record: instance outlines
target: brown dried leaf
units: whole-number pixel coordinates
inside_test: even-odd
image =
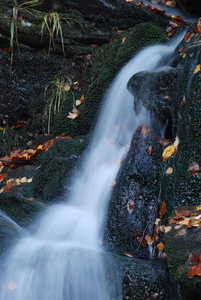
[[[129,214],[133,214],[131,213],[133,212],[135,207],[134,202],[131,198],[127,203],[127,212],[128,210]]]
[[[192,279],[195,275],[200,276],[201,276],[201,263],[199,263],[199,264],[193,267],[188,271],[187,276],[188,279]]]
[[[195,253],[191,252],[189,253],[189,257],[188,261],[189,259],[189,264],[192,266],[194,266],[198,264],[198,260],[199,256]]]
[[[200,169],[198,164],[195,162],[194,162],[190,165],[189,170],[189,171],[193,176],[197,176],[198,173]]]

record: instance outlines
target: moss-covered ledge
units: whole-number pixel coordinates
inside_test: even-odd
[[[169,228],[167,233],[164,233],[163,237],[163,241],[165,245],[165,251],[168,258],[167,262],[169,271],[178,283],[180,287],[180,292],[183,300],[191,300],[195,299],[197,300],[201,299],[201,276],[196,276],[190,279],[187,278],[187,273],[192,267],[189,263],[189,255],[191,252],[195,253],[200,256],[201,254],[201,227],[193,227],[188,229],[185,225],[174,224],[172,223]],[[196,206],[186,207],[177,207],[172,215],[174,215],[175,211],[181,212],[185,211],[191,214],[199,214],[199,211],[196,210]]]

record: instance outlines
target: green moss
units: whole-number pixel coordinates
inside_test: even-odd
[[[31,190],[32,192],[32,196],[48,201],[55,201],[65,193],[69,191],[71,187],[72,181],[76,166],[80,163],[82,154],[84,150],[88,144],[88,138],[83,138],[79,137],[76,139],[61,139],[54,143],[54,144],[48,151],[43,153],[38,157],[37,162],[39,167],[35,172],[35,176],[33,177],[33,181]]]
[[[149,45],[166,41],[164,29],[159,28],[150,23],[142,23],[135,26],[133,29],[129,30],[120,36],[117,34],[112,42],[104,45],[94,51],[93,58],[93,65],[91,73],[90,82],[83,104],[80,107],[80,113],[77,119],[71,120],[67,118],[68,113],[72,108],[67,105],[62,107],[62,108],[56,119],[55,126],[55,132],[59,133],[63,131],[72,136],[86,134],[94,127],[102,100],[104,94],[119,70],[139,51]],[[126,40],[122,45],[122,38],[126,36]]]

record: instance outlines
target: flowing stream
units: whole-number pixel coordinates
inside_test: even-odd
[[[80,170],[80,174],[74,184],[71,195],[66,204],[60,204],[50,207],[36,223],[37,228],[34,233],[25,232],[14,247],[10,250],[2,272],[0,295],[0,300],[103,300],[122,299],[121,290],[121,278],[119,278],[118,271],[109,256],[105,254],[101,242],[103,232],[108,200],[110,196],[111,188],[119,168],[119,162],[126,153],[131,139],[132,133],[138,123],[133,111],[133,97],[127,90],[127,83],[132,75],[143,70],[151,70],[157,67],[161,59],[172,51],[178,42],[178,40],[168,45],[156,45],[143,50],[137,55],[122,69],[113,82],[109,90],[105,96],[104,103],[91,145],[87,149],[83,163]]]

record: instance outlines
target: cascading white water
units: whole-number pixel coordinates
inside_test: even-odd
[[[0,295],[0,300],[101,300],[122,299],[120,283],[117,271],[111,260],[102,254],[101,239],[103,225],[107,207],[107,202],[110,195],[112,185],[119,168],[118,160],[122,158],[131,139],[132,133],[137,124],[133,110],[133,98],[127,90],[127,83],[131,76],[140,71],[154,69],[163,56],[171,52],[175,48],[175,44],[168,46],[159,45],[147,48],[136,56],[123,68],[114,81],[105,97],[105,103],[102,109],[92,142],[86,153],[79,177],[74,183],[72,193],[68,203],[51,206],[37,224],[38,228],[34,234],[26,233],[10,252],[2,272]]]

